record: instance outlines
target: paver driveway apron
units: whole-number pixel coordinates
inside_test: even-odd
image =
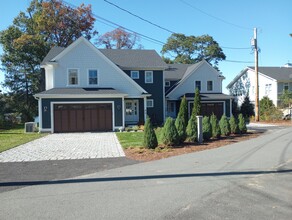
[[[121,146],[114,132],[105,132],[103,133],[73,133],[51,134],[41,138],[17,147],[4,152],[0,153],[0,162],[11,162],[32,161],[53,160],[76,159],[101,158],[120,157],[125,156]]]

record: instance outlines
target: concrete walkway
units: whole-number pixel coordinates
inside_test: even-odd
[[[106,132],[104,133],[75,133],[53,134],[49,135],[33,141],[12,149],[0,153],[0,162],[13,162],[34,161],[55,160],[78,159],[104,158],[121,157],[125,156],[121,146],[114,132]]]

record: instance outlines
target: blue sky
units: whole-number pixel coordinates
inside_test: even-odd
[[[129,11],[172,31],[189,35],[193,35],[197,36],[206,34],[210,35],[218,42],[221,47],[244,48],[251,48],[250,41],[253,36],[253,27],[258,28],[258,44],[261,51],[259,55],[259,66],[281,66],[288,62],[292,62],[292,39],[289,35],[292,31],[292,15],[291,11],[292,5],[292,0],[241,0],[237,1],[231,0],[210,0],[208,1],[202,0],[110,0],[109,1]],[[92,9],[94,14],[137,32],[166,43],[170,33],[160,29],[126,13],[101,0],[68,0],[66,1],[77,6],[83,3],[92,5]],[[31,0],[10,0],[0,2],[0,31],[6,28],[12,23],[13,19],[21,11],[25,11]],[[219,68],[226,78],[223,82],[223,88],[246,66],[255,65],[251,63],[229,62],[223,61],[219,63]],[[234,49],[222,48],[228,60],[235,61],[254,61],[254,56],[251,49]],[[163,45],[148,41],[142,38],[139,42],[147,49],[155,49],[159,54]],[[114,29],[115,27],[106,25],[98,19],[95,23],[95,29],[101,34]],[[0,71],[0,82],[4,81],[4,73]],[[227,93],[226,88],[223,92]]]

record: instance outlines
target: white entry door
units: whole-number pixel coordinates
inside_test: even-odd
[[[125,100],[125,121],[129,123],[134,122],[132,123],[137,123],[139,119],[139,111],[138,100]]]

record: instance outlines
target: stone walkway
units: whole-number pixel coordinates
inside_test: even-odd
[[[125,156],[125,155],[115,133],[111,132],[107,132],[103,133],[74,133],[52,134],[46,136],[28,143],[22,145],[0,153],[0,162],[15,162],[32,161],[55,160],[78,159],[102,158],[121,157]]]

